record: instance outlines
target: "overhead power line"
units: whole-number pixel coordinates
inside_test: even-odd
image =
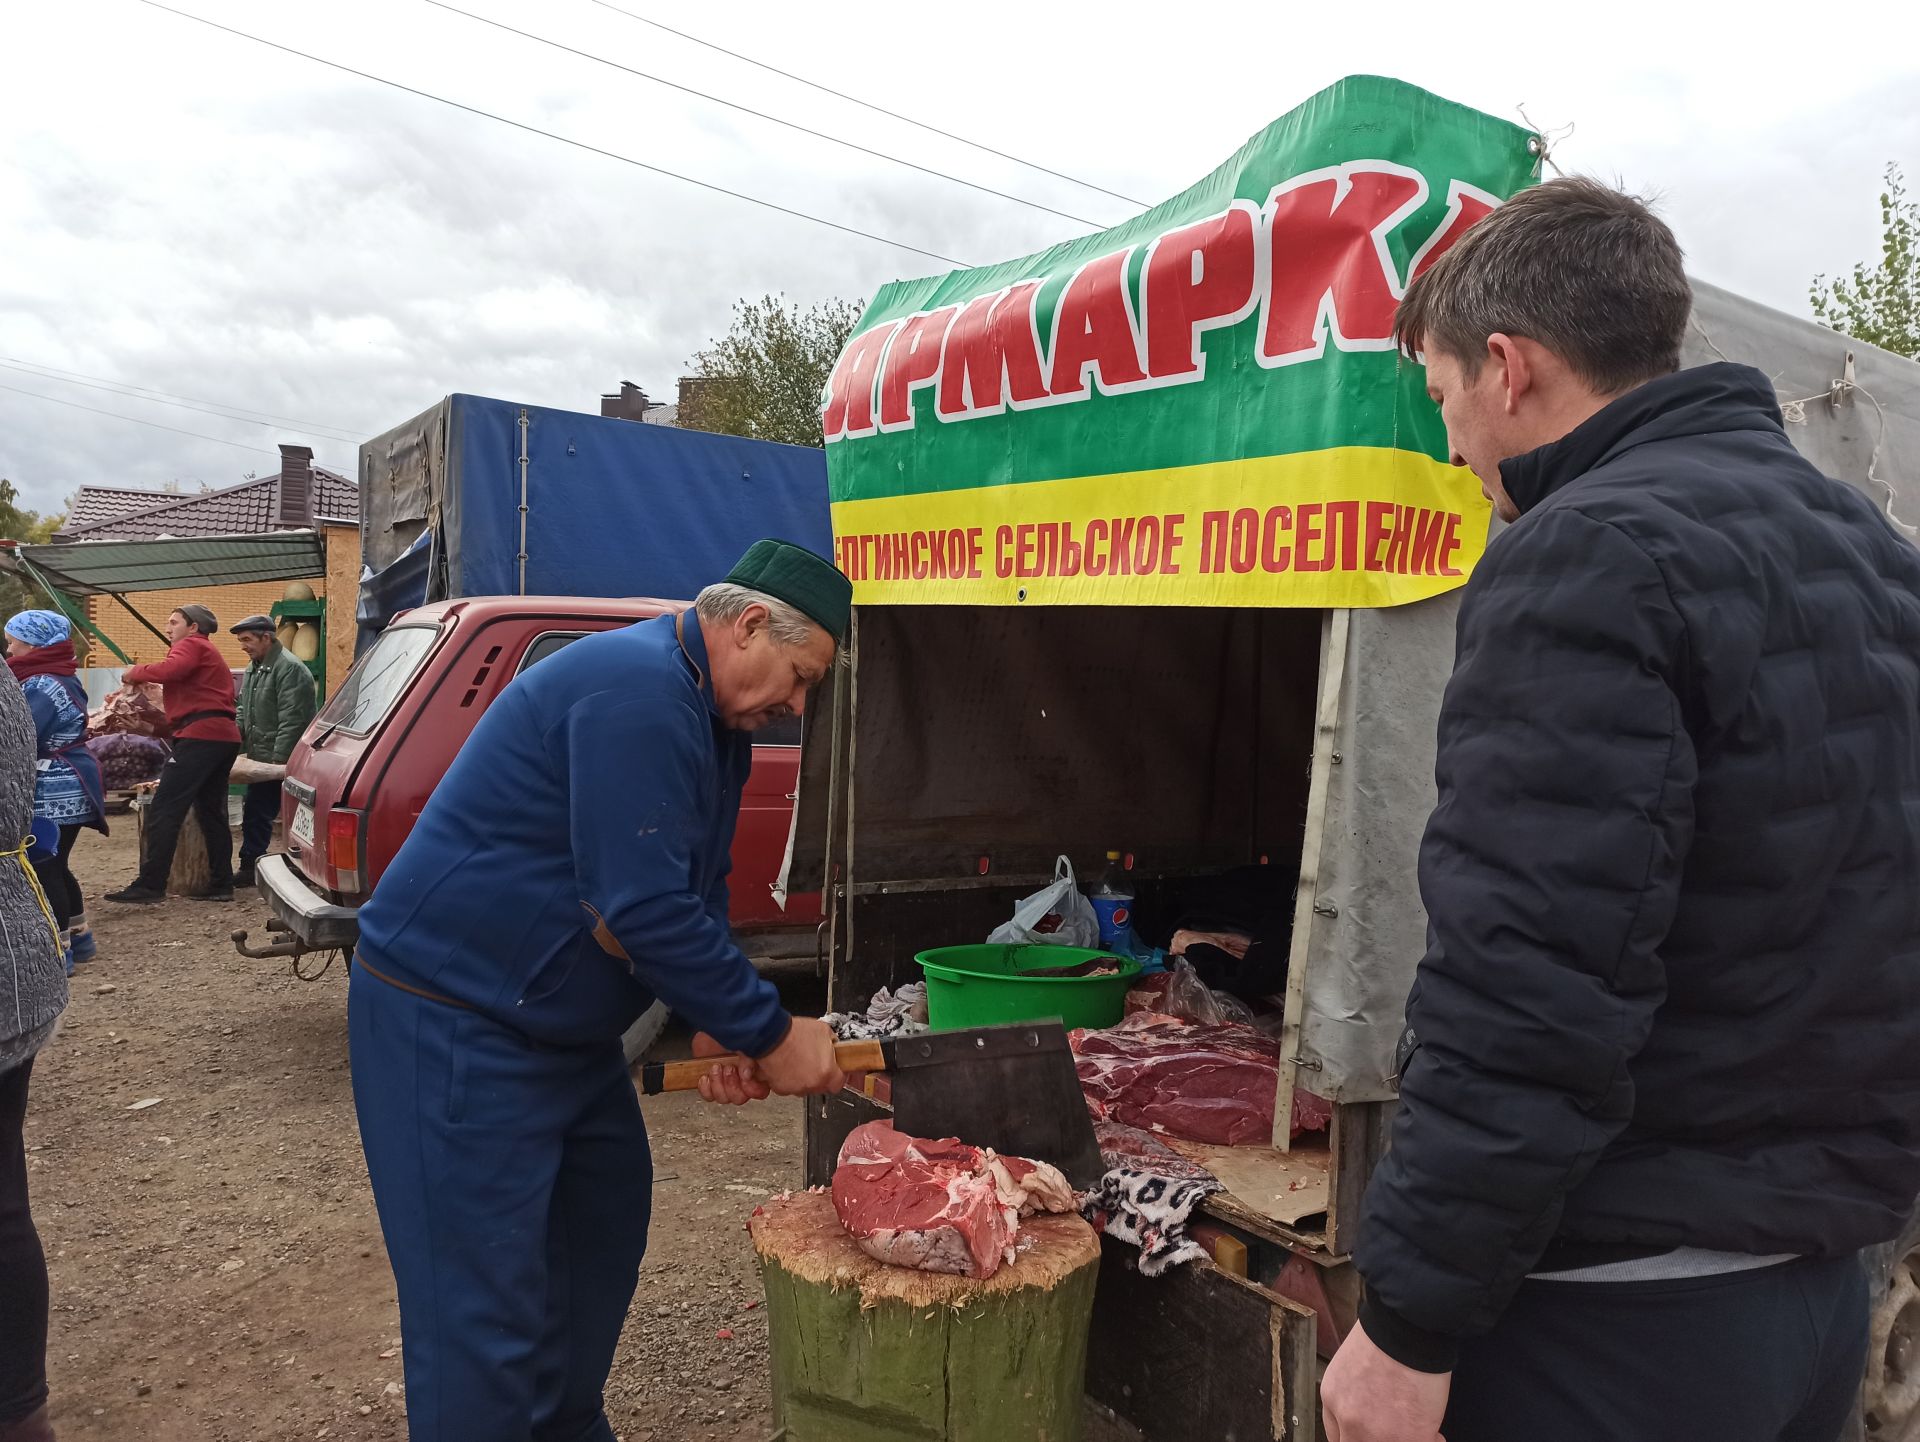
[[[53,379],[60,383],[82,386],[129,398],[139,399],[271,429],[290,426],[313,434],[339,432],[338,440],[358,441],[358,434],[346,427],[249,412],[239,407],[222,407],[216,402],[197,403],[194,399],[127,383],[115,382],[0,356],[0,368],[43,379]]]
[[[1150,204],[1119,193],[1097,184],[1023,158],[900,113],[731,49],[604,0],[589,0],[595,5],[656,29],[836,98],[980,151],[1144,209]]]
[[[808,222],[942,262],[947,265],[966,267],[971,263],[800,210],[675,171],[427,91],[231,27],[154,0],[136,2],[222,32],[324,66],[532,134]]]
[[[225,445],[259,454],[272,454],[263,446],[250,442],[241,442],[219,437],[215,437],[81,404],[77,402],[0,383],[0,390],[6,391],[69,407],[97,415],[138,424],[192,438]]]
[[[1048,205],[899,157],[718,96],[516,27],[441,0],[423,0],[427,4],[502,31],[681,92],[905,168],[1098,230],[1106,228],[1104,223],[1063,211]]]

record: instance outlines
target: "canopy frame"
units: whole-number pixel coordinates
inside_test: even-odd
[[[0,543],[0,568],[11,570],[46,594],[55,607],[126,665],[133,664],[126,651],[89,619],[75,598],[103,596],[112,598],[147,631],[164,643],[167,637],[125,598],[129,593],[323,577],[326,571],[324,543],[316,531],[296,530],[188,538],[171,537],[30,544]]]

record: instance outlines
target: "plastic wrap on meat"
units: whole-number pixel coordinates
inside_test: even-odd
[[[843,1227],[862,1249],[881,1262],[924,1270],[987,1278],[1014,1257],[1020,1218],[1038,1211],[1065,1212],[1076,1208],[1072,1188],[1054,1167],[1020,1158],[1004,1158],[953,1139],[921,1140],[895,1131],[890,1122],[876,1121],[855,1128],[841,1148],[831,1188],[834,1207]]]
[[[1229,1145],[1260,1144],[1271,1139],[1279,1057],[1279,1042],[1253,1027],[1237,1024],[1206,1025],[1144,1010],[1128,1015],[1114,1028],[1072,1031],[1070,1039],[1081,1084],[1095,1117],[1199,1142]],[[1294,1134],[1324,1128],[1331,1116],[1327,1103],[1297,1090],[1291,1125]]]
[[[1110,1120],[1099,1120],[1095,1124],[1096,1141],[1108,1171],[1128,1171],[1178,1180],[1212,1180],[1212,1174],[1200,1165],[1187,1159],[1148,1132],[1139,1128]]]
[[[1242,999],[1207,987],[1190,964],[1177,957],[1168,970],[1141,978],[1125,995],[1124,1013],[1153,1012],[1207,1025],[1234,1023],[1255,1025],[1256,1014]]]

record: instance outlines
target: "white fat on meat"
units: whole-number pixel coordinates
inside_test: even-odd
[[[1055,1167],[1021,1158],[1006,1158],[952,1139],[922,1140],[895,1131],[890,1122],[878,1121],[857,1127],[842,1146],[832,1184],[834,1207],[843,1227],[861,1248],[881,1262],[928,1271],[988,1277],[1015,1257],[1020,1218],[1038,1211],[1070,1212],[1076,1204],[1071,1186]]]

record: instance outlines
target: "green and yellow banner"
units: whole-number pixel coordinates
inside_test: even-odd
[[[867,310],[828,382],[822,409],[838,560],[863,604],[1074,604],[1390,606],[1459,586],[1484,550],[1490,510],[1472,473],[1448,466],[1444,430],[1418,367],[1392,344],[1392,317],[1408,283],[1472,224],[1537,177],[1531,132],[1392,80],[1361,75],[1338,82],[1270,125],[1201,183],[1125,224],[1026,258],[883,287]]]

